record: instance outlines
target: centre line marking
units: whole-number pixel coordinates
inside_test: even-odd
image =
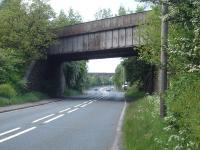
[[[89,102],[90,101],[86,101],[82,103],[75,106],[73,107],[78,107],[84,104]]]
[[[44,122],[44,123],[48,123],[57,119],[64,116],[64,114],[62,114],[60,115],[55,117]]]
[[[79,109],[77,108],[74,109],[70,111],[67,112],[70,113],[71,113]]]
[[[93,101],[92,101],[87,104],[89,104],[93,103]]]
[[[86,104],[85,104],[79,107],[84,107],[88,105],[90,103]]]
[[[80,103],[82,104],[79,104],[73,107],[78,107],[84,104],[85,103]]]
[[[18,130],[22,128],[19,127],[17,128],[15,128],[5,132],[1,133],[0,132],[0,136],[2,136],[6,134],[9,134],[10,133]]]
[[[47,116],[46,116],[38,119],[32,122],[33,123],[35,123],[45,119],[50,117],[56,114],[52,114]]]
[[[37,128],[38,127],[33,127],[31,128],[30,128],[15,134],[0,140],[0,143],[2,143],[6,141],[16,137],[20,135],[24,134],[33,130]]]
[[[59,111],[59,113],[62,113],[67,111],[71,109],[72,108],[69,108]]]

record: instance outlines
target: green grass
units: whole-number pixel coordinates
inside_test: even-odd
[[[139,97],[133,101],[128,103],[128,106],[126,111],[122,132],[123,130],[123,150],[163,150],[165,146],[164,145],[166,144],[161,141],[165,141],[168,137],[164,131],[163,130],[164,124],[159,117],[159,108],[158,97],[154,96],[148,96],[141,98],[141,93],[137,93],[134,97]]]
[[[41,101],[43,99],[49,98],[48,97],[48,96],[39,92],[30,92],[26,93],[22,95],[15,96],[10,98],[0,97],[0,106],[4,106],[16,104],[21,104],[30,102],[34,102]]]
[[[136,85],[132,85],[134,86],[129,87],[126,92],[125,95],[126,100],[130,102],[133,101],[139,100],[139,99],[144,97],[145,95],[146,94],[142,91],[139,91]]]

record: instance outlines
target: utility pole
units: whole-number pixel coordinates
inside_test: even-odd
[[[165,17],[167,13],[168,15],[168,5],[167,0],[163,0],[162,3],[162,13],[161,30],[161,46],[160,63],[160,80],[159,85],[160,103],[160,117],[163,118],[166,116],[166,108],[164,96],[165,92],[167,88],[167,58],[168,40],[168,21]]]

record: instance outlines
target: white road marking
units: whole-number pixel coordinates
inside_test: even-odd
[[[79,107],[84,104],[89,102],[91,101],[86,101],[82,103],[75,106],[73,107]]]
[[[121,133],[123,123],[123,119],[125,114],[125,111],[127,107],[127,104],[125,100],[125,103],[123,107],[123,109],[120,116],[120,119],[119,119],[116,131],[117,131],[114,142],[112,146],[111,150],[120,150],[121,149],[120,146],[120,139],[122,132]]]
[[[79,104],[73,107],[78,107],[82,105],[84,103],[80,103],[82,104]]]
[[[79,109],[77,108],[74,109],[70,111],[67,112],[70,113],[71,113]]]
[[[33,130],[37,128],[36,127],[32,127],[30,128],[25,130],[10,136],[0,140],[0,143],[2,143],[6,141],[16,137],[20,135],[24,134]]]
[[[89,104],[93,103],[93,101],[92,101],[87,104]]]
[[[64,114],[62,114],[60,115],[55,117],[44,122],[44,123],[48,123],[53,121],[59,118],[64,116]]]
[[[89,102],[79,107],[85,107],[90,104],[96,101],[89,100],[91,101],[87,101]]]
[[[85,104],[81,106],[79,107],[85,107],[89,104]]]
[[[62,113],[67,111],[71,109],[72,108],[69,108],[59,111],[59,113]]]
[[[46,116],[33,121],[32,123],[35,123],[45,119],[50,117],[56,114],[52,114],[47,116]]]
[[[10,133],[18,130],[22,128],[19,127],[17,128],[15,128],[5,132],[1,133],[0,132],[0,136],[2,136],[6,134],[9,134]]]

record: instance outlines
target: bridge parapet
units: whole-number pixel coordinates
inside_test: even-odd
[[[58,38],[63,38],[65,37],[91,33],[105,31],[118,29],[123,28],[127,28],[137,26],[141,23],[144,23],[145,21],[145,16],[148,11],[146,12],[137,13],[121,16],[120,16],[109,18],[99,20],[88,22],[65,27],[56,29],[54,31]]]

